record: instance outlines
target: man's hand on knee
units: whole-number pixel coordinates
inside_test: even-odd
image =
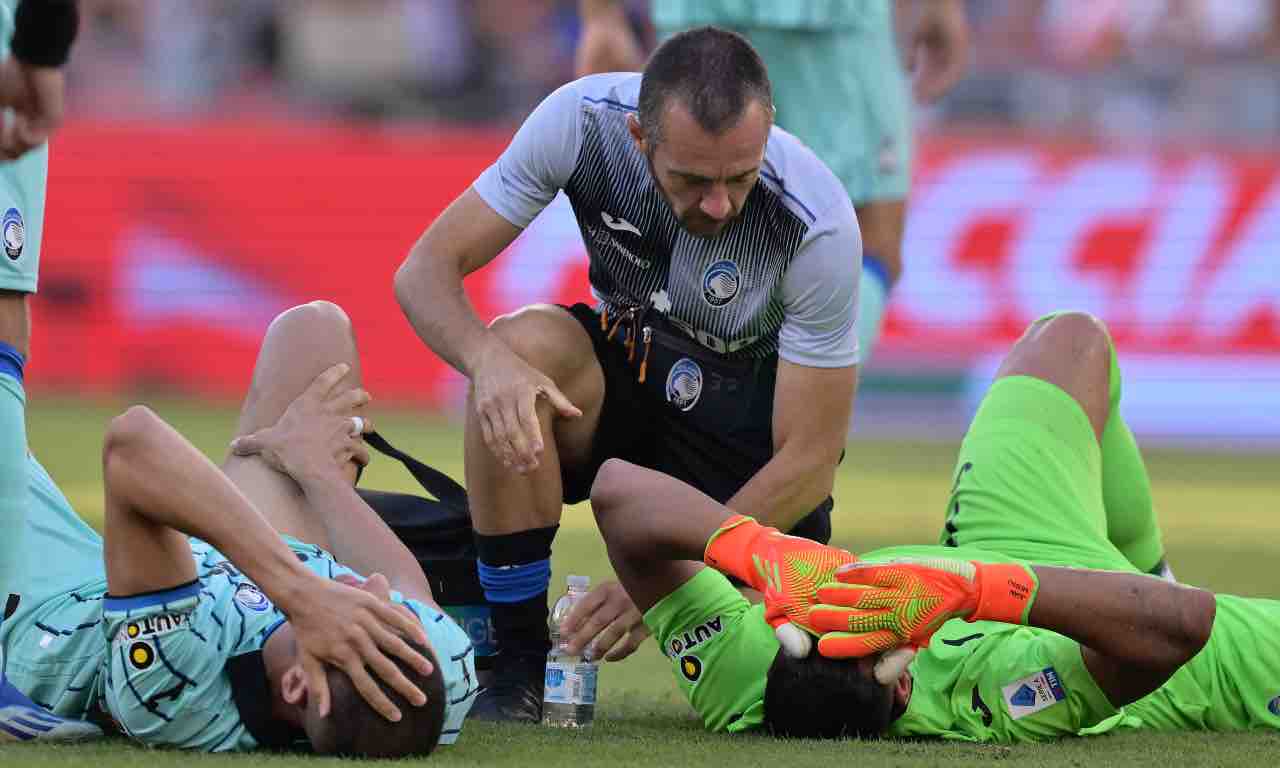
[[[537,415],[537,401],[545,397],[560,418],[580,418],[583,412],[569,400],[552,379],[526,362],[499,341],[495,341],[471,374],[474,407],[486,446],[507,467],[523,474],[537,469],[544,445],[541,424]]]
[[[323,371],[303,393],[292,402],[275,425],[232,440],[231,449],[235,456],[258,456],[270,466],[300,482],[306,477],[341,472],[351,463],[364,467],[369,461],[369,454],[361,436],[374,430],[370,418],[357,415],[372,398],[361,388],[340,389],[338,385],[351,368],[347,363],[339,363]]]

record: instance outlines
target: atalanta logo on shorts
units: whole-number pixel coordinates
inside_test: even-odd
[[[713,307],[719,308],[731,303],[738,294],[740,286],[741,278],[738,266],[732,260],[721,260],[710,265],[704,273],[702,282],[703,296],[705,301]]]
[[[5,252],[11,260],[15,261],[21,256],[25,242],[25,226],[21,215],[17,208],[9,208],[5,213],[0,224],[0,232],[3,238]]]
[[[1268,710],[1274,715],[1280,717],[1280,696],[1277,696],[1268,703]]]
[[[703,385],[703,374],[699,365],[690,358],[685,357],[677,361],[671,368],[666,381],[666,399],[682,411],[689,411],[695,406],[700,396]]]
[[[696,683],[700,678],[703,668],[702,663],[698,657],[692,654],[688,654],[681,657],[679,661],[681,674],[691,683]]]
[[[255,612],[262,612],[270,609],[270,602],[266,596],[255,585],[248,583],[242,583],[237,586],[234,598],[241,605]]]

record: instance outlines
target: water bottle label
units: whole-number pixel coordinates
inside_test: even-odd
[[[549,661],[546,666],[544,702],[556,704],[591,705],[596,704],[597,674],[598,670],[596,664],[556,662]]]

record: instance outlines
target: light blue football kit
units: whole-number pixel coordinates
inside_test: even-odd
[[[248,751],[260,746],[289,746],[275,741],[270,726],[270,693],[261,656],[262,645],[285,620],[278,608],[219,551],[194,538],[191,547],[199,575],[196,581],[170,590],[123,598],[106,597],[103,607],[103,633],[110,646],[102,686],[107,710],[126,733],[150,745],[167,745],[211,751]],[[393,592],[392,600],[408,607],[423,623],[443,673],[448,700],[441,744],[454,743],[477,689],[471,640],[454,621],[435,608]],[[285,536],[285,541],[308,568],[326,578],[356,574],[319,547]]]
[[[894,29],[894,12],[889,0],[651,0],[652,17],[661,39],[699,25],[716,25],[742,34],[762,57],[770,74],[778,124],[804,142],[840,179],[855,205],[907,198],[913,155],[911,108],[907,79],[899,55]],[[889,286],[886,270],[874,253],[866,253],[863,257],[859,311],[859,337],[864,359],[869,357],[881,328]]]
[[[43,230],[48,166],[48,145],[45,144],[28,152],[17,160],[0,162],[0,251],[0,288],[31,293],[36,291]],[[14,30],[14,16],[18,0],[0,0],[0,60],[8,57]]]
[[[270,694],[260,652],[265,641],[285,619],[263,592],[218,551],[198,540],[190,540],[198,578],[185,586],[141,595],[114,597],[107,594],[101,537],[81,520],[36,459],[24,451],[21,456],[0,455],[1,477],[19,465],[28,485],[8,511],[22,513],[16,521],[6,521],[6,535],[18,525],[25,535],[20,568],[8,568],[11,613],[0,626],[7,682],[55,715],[78,719],[101,710],[128,734],[148,744],[213,751],[245,751],[260,746],[290,746],[279,742],[270,720]],[[448,700],[440,743],[453,743],[478,689],[470,638],[452,619],[435,608],[393,592],[392,599],[408,607],[424,625],[442,671]],[[305,566],[327,578],[356,574],[319,547],[283,537]],[[25,399],[18,377],[0,371],[0,415],[22,414]],[[15,726],[21,732],[44,727],[27,713]],[[14,726],[0,718],[0,730]]]

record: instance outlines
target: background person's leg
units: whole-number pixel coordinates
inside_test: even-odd
[[[868,29],[816,30],[750,28],[741,30],[765,61],[773,84],[778,124],[804,142],[842,182],[855,206],[862,238],[863,261],[857,322],[861,360],[869,361],[880,335],[890,292],[902,272],[901,248],[913,153],[909,85],[903,71],[892,26],[890,13]]]

